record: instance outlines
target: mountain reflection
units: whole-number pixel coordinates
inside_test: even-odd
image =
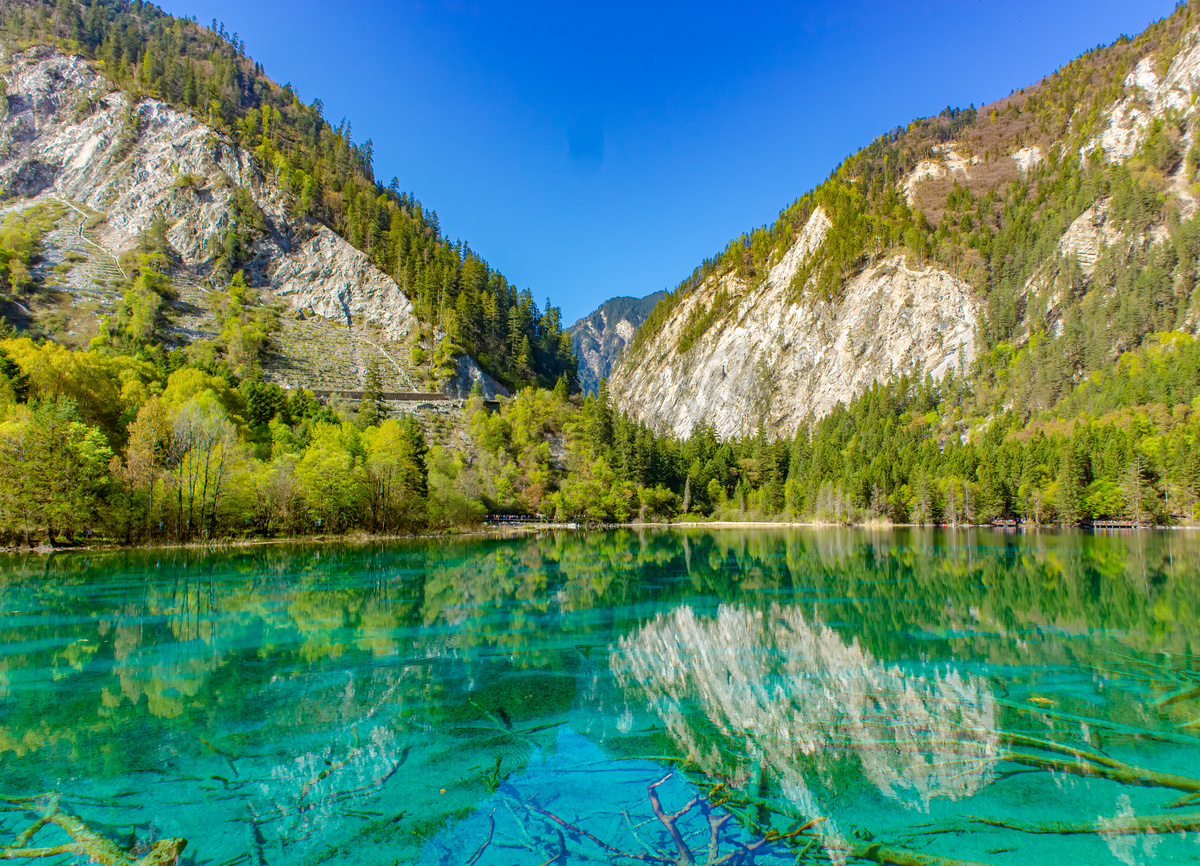
[[[1185,737],[1200,708],[1188,695],[1200,633],[1200,541],[1180,534],[1116,536],[692,529],[351,545],[273,546],[221,551],[140,551],[9,557],[0,561],[0,794],[21,795],[59,788],[98,822],[136,822],[188,840],[200,863],[233,863],[248,839],[272,866],[311,865],[350,845],[361,863],[418,857],[428,840],[483,803],[508,779],[554,812],[552,773],[531,790],[528,768],[555,755],[582,774],[575,814],[592,833],[641,845],[594,810],[615,800],[647,809],[646,779],[627,774],[625,787],[587,793],[615,778],[590,765],[589,749],[562,746],[575,736],[647,775],[692,761],[663,802],[676,809],[712,780],[739,787],[731,801],[746,835],[770,824],[782,833],[794,812],[816,818],[834,860],[866,837],[899,838],[918,825],[956,821],[969,796],[971,813],[1006,812],[1011,791],[1029,799],[1031,822],[1079,815],[1045,806],[1062,784],[1078,798],[1086,781],[1013,771],[997,784],[997,739],[1022,733],[1072,748],[1118,748],[1129,762],[1178,771],[1195,753],[1156,755],[1111,733],[1074,732],[1071,717]],[[465,863],[489,832],[484,812],[450,862]],[[518,863],[496,842],[477,866]],[[1113,799],[1097,796],[1087,815],[1113,815]],[[520,862],[541,863],[558,851],[538,849]],[[996,696],[975,676],[985,664]],[[112,805],[93,812],[93,797],[112,797]]]
[[[808,817],[822,816],[821,796],[833,797],[867,779],[881,794],[910,808],[928,810],[930,800],[967,798],[992,779],[998,750],[995,698],[985,680],[947,668],[919,675],[885,664],[823,624],[808,621],[799,607],[771,606],[768,612],[723,604],[713,618],[700,617],[686,604],[664,614],[619,641],[609,662],[631,703],[642,703],[658,715],[683,755],[709,776],[743,787],[765,773],[776,778],[782,793]],[[838,836],[836,824],[826,815],[825,833]]]

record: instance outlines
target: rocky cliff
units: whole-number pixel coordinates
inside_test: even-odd
[[[634,334],[653,308],[664,296],[666,292],[657,292],[643,298],[619,297],[610,299],[590,314],[574,323],[570,329],[573,348],[580,362],[579,383],[584,393],[595,393],[601,380],[608,377],[616,359],[632,339]]]
[[[154,99],[138,99],[110,87],[88,61],[43,48],[4,54],[7,110],[0,122],[0,187],[5,211],[27,207],[31,200],[59,203],[70,229],[50,234],[47,254],[51,261],[65,261],[53,244],[56,237],[72,240],[70,253],[51,288],[67,298],[56,311],[67,318],[65,333],[86,333],[118,300],[118,280],[104,279],[156,220],[164,220],[180,298],[176,337],[184,342],[206,332],[205,311],[211,269],[220,252],[220,237],[249,201],[261,219],[244,266],[250,284],[258,286],[264,302],[280,307],[285,325],[267,374],[288,384],[312,387],[360,387],[376,354],[389,389],[414,388],[407,361],[422,332],[410,302],[398,285],[345,240],[321,225],[289,218],[286,193],[273,173],[197,118]],[[468,357],[459,358],[448,389],[467,389],[477,380],[487,395],[503,390]],[[325,347],[300,345],[309,330],[295,331],[294,322],[316,317],[335,329]],[[325,376],[313,359],[333,360]],[[343,342],[352,348],[342,356],[334,349]]]
[[[840,302],[831,302],[808,295],[796,301],[791,283],[802,265],[819,252],[829,221],[819,208],[787,254],[772,268],[762,285],[753,286],[731,274],[711,278],[682,302],[644,354],[616,370],[609,386],[619,407],[648,423],[686,437],[698,423],[710,423],[721,438],[752,433],[761,425],[773,433],[790,436],[805,417],[821,415],[876,381],[919,369],[940,378],[950,369],[964,370],[975,357],[974,323],[979,303],[969,284],[937,269],[911,266],[904,256],[885,257],[850,281]],[[679,351],[684,328],[716,304],[724,304],[720,317],[686,351]]]
[[[1168,237],[1170,219],[1187,219],[1197,212],[1192,185],[1200,158],[1193,124],[1200,87],[1200,35],[1184,8],[1135,39],[1097,50],[1036,85],[977,111],[947,113],[886,135],[839,167],[829,181],[782,213],[777,225],[744,237],[665,300],[609,377],[615,405],[657,429],[687,436],[697,423],[711,424],[722,438],[763,429],[772,435],[791,435],[807,418],[819,418],[879,382],[904,374],[943,377],[952,370],[967,373],[978,354],[1001,342],[1019,347],[1039,328],[1060,333],[1062,291],[1113,297],[1112,268]],[[1029,207],[1029,220],[1058,227],[1057,243],[1033,242],[1015,232],[1005,243],[1023,243],[1022,260],[984,261],[982,245],[1001,235],[1031,196],[1047,196],[1058,195],[1055,206]],[[1141,191],[1116,214],[1110,197],[1133,187]],[[824,200],[840,202],[840,225],[818,203]],[[1105,165],[1128,170],[1087,184]],[[1093,278],[1099,260],[1117,245],[1105,273]],[[1061,184],[1066,172],[1073,173],[1077,192]]]

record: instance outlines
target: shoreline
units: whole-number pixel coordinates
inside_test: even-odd
[[[207,551],[291,544],[366,544],[396,541],[428,540],[494,536],[499,537],[527,534],[531,531],[546,529],[545,525],[540,524],[535,527],[531,525],[499,528],[478,527],[440,532],[371,534],[362,532],[339,535],[326,534],[293,536],[236,538],[202,541],[174,542],[169,541],[137,544],[126,544],[111,542],[50,545],[44,542],[34,547],[0,547],[0,554],[38,554],[47,555],[57,553],[174,550],[198,550]]]
[[[888,532],[901,529],[966,531],[984,529],[1014,534],[1071,529],[1098,534],[1200,529],[1200,524],[1187,523],[1165,526],[1105,527],[1099,528],[1055,525],[923,524],[880,522],[848,524],[813,521],[696,521],[606,523],[519,523],[499,526],[487,525],[434,532],[374,534],[362,532],[339,535],[288,536],[275,538],[261,537],[181,542],[160,542],[128,545],[110,542],[51,546],[45,542],[33,547],[0,547],[0,555],[31,554],[48,555],[61,553],[174,550],[218,551],[276,545],[318,545],[341,544],[360,545],[402,541],[489,538],[501,539],[553,531],[584,532],[655,529],[666,530],[720,529],[842,529],[868,532]]]

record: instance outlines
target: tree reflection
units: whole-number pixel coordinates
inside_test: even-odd
[[[1132,539],[1058,535],[1018,537],[989,533],[700,530],[424,541],[388,545],[271,547],[224,551],[159,551],[15,557],[0,561],[0,745],[9,793],[30,794],[68,776],[117,787],[132,774],[152,773],[244,801],[252,772],[262,799],[294,811],[255,806],[269,839],[306,834],[334,816],[397,765],[413,800],[426,805],[420,833],[477,801],[567,725],[614,754],[689,758],[707,773],[753,788],[763,782],[831,815],[866,785],[876,799],[929,811],[975,792],[992,778],[997,727],[1075,749],[1079,719],[1103,716],[1105,743],[1132,729],[1182,737],[1197,720],[1195,647],[1200,643],[1200,544],[1183,536],[1149,534]],[[1004,668],[995,699],[967,664]],[[418,845],[417,830],[403,821],[385,828]],[[609,675],[609,654],[626,690],[645,690],[628,701]],[[1066,669],[1088,686],[1059,689]],[[1042,749],[1042,765],[1063,759]]]

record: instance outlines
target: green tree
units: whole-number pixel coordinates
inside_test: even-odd
[[[135,491],[146,498],[145,511],[146,531],[150,533],[150,522],[153,518],[155,502],[154,496],[156,486],[167,462],[172,440],[173,427],[169,412],[158,396],[152,396],[138,411],[136,418],[129,428],[125,456],[125,468]]]
[[[315,528],[325,532],[337,532],[355,524],[367,493],[363,469],[363,446],[358,430],[352,424],[319,422],[312,429],[311,440],[295,468],[295,476],[300,493],[306,503]]]
[[[428,492],[427,443],[419,422],[410,415],[400,419],[391,419],[365,432],[365,471],[372,528],[377,531],[393,532],[423,526],[425,519],[425,509]]]
[[[359,415],[365,427],[373,427],[385,419],[387,414],[387,405],[384,399],[383,384],[378,358],[372,356],[367,368],[363,395],[359,410]]]
[[[68,398],[38,401],[0,426],[0,509],[6,530],[21,532],[28,545],[30,532],[45,528],[47,539],[52,545],[63,531],[70,537],[75,530],[88,526],[96,519],[109,478],[109,463],[113,455],[100,431],[80,421],[73,402]]]

